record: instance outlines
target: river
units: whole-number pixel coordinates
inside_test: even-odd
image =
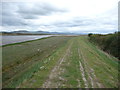
[[[4,45],[14,43],[22,42],[32,40],[38,39],[46,37],[56,36],[54,35],[17,35],[19,36],[16,35],[14,36],[2,36],[2,43],[0,43],[0,45]]]

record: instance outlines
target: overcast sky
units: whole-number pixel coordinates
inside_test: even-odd
[[[0,27],[2,31],[10,31],[21,30],[36,31],[41,30],[39,31],[44,31],[63,32],[84,33],[91,33],[89,32],[96,33],[110,33],[114,32],[118,30],[118,1],[120,0],[38,0],[25,0],[20,2],[13,0],[12,1],[8,0],[2,0],[2,3],[1,1],[0,5],[2,5],[2,12],[1,17],[2,15],[2,23]]]

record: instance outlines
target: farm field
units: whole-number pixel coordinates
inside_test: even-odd
[[[118,88],[118,60],[115,58],[102,51],[94,45],[88,41],[88,37],[86,36],[55,36],[53,37],[45,38],[27,42],[23,43],[8,45],[2,47],[2,56],[3,60],[2,61],[3,65],[2,72],[2,76],[3,85],[2,83],[3,88]]]

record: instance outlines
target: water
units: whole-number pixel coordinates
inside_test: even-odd
[[[22,35],[18,36],[2,36],[2,43],[0,43],[0,45],[4,45],[14,43],[22,42],[31,40],[40,39],[41,38],[55,36],[53,35],[35,35],[37,36],[31,35]]]

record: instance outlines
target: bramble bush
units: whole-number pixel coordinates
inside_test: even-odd
[[[89,38],[89,40],[97,45],[104,51],[116,57],[120,60],[120,51],[119,53],[120,49],[120,32],[116,32],[112,34],[103,35],[101,34],[91,34],[93,33],[88,34]]]

